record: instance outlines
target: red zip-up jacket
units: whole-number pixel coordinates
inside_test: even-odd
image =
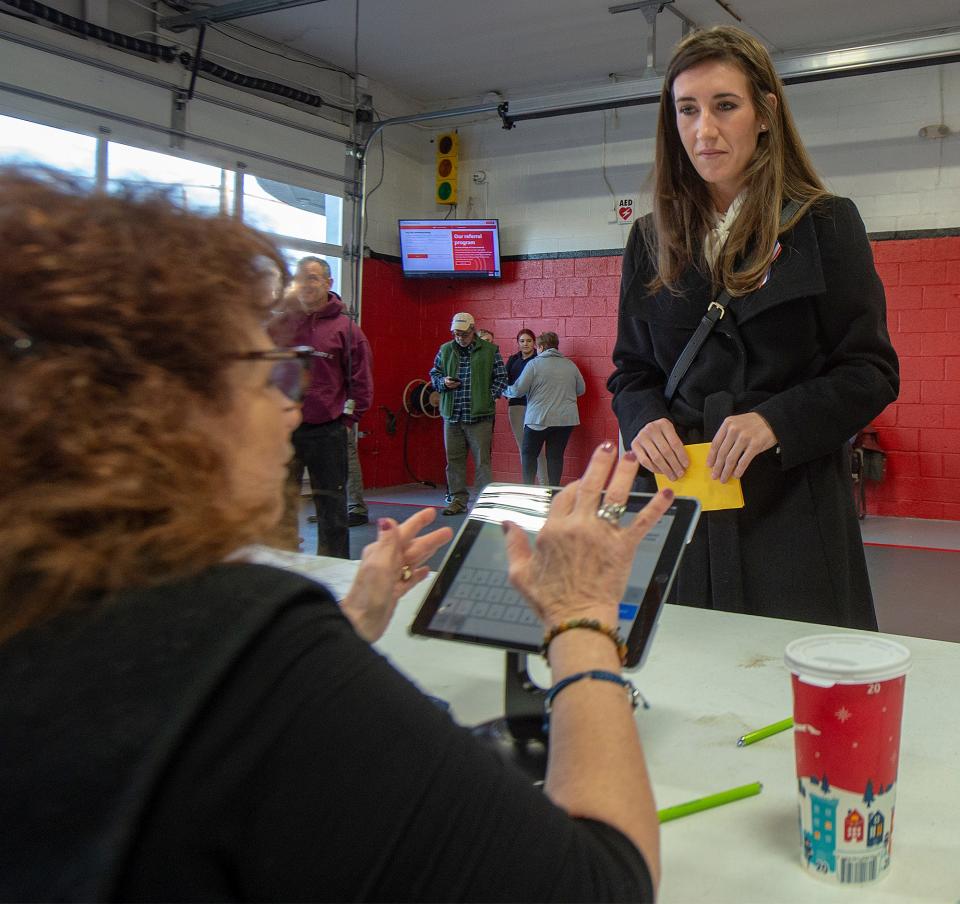
[[[271,338],[280,346],[310,346],[321,354],[313,360],[310,383],[303,398],[302,417],[304,423],[325,423],[342,418],[348,422],[357,421],[370,408],[373,393],[372,358],[369,343],[362,331],[343,311],[342,300],[336,292],[329,292],[327,304],[312,313],[285,313],[274,319],[267,327]],[[355,406],[352,415],[344,415],[344,404],[352,398]]]

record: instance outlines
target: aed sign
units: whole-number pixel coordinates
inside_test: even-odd
[[[635,203],[633,198],[624,198],[616,201],[615,212],[615,217],[618,222],[624,224],[630,224],[634,222],[635,216]]]

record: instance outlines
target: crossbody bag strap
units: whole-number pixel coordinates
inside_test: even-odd
[[[722,318],[731,299],[728,291],[724,289],[708,306],[707,310],[690,339],[678,358],[669,376],[663,393],[669,406],[682,379],[695,359],[701,348],[718,321]],[[782,209],[780,220],[781,227],[791,219],[800,207],[798,202],[791,200]]]
[[[715,325],[724,315],[726,307],[730,300],[730,295],[725,289],[715,300],[710,303],[707,310],[690,339],[678,358],[668,378],[664,393],[668,405],[671,403],[680,382],[685,375]]]

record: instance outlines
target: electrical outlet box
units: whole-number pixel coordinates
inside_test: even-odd
[[[924,126],[918,130],[919,137],[927,139],[939,139],[946,138],[950,133],[950,128],[942,123]]]

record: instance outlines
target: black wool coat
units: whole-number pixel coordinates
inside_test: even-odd
[[[624,440],[628,445],[644,425],[663,416],[672,420],[683,443],[710,442],[726,416],[755,411],[768,421],[780,445],[754,458],[742,479],[743,509],[704,513],[682,564],[672,597],[682,604],[849,627],[877,629],[859,524],[854,509],[848,441],[898,396],[898,359],[888,336],[884,295],[861,218],[851,200],[831,196],[815,205],[781,240],[782,249],[762,287],[730,304],[681,382],[669,407],[663,393],[668,375],[713,298],[710,280],[694,267],[682,275],[678,296],[665,289],[651,294],[646,287],[655,271],[637,223],[624,252],[617,342],[613,354],[615,370],[608,383]]]

